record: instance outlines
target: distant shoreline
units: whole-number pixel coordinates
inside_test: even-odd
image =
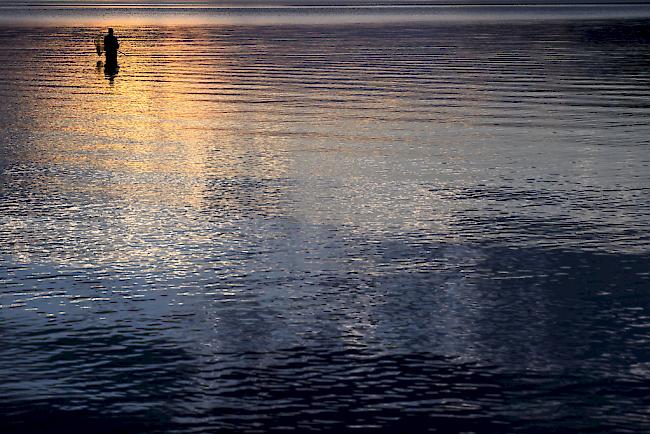
[[[383,6],[450,6],[454,7],[471,6],[590,6],[613,5],[619,6],[634,5],[650,5],[650,1],[646,0],[604,1],[593,0],[569,2],[565,1],[542,1],[520,2],[491,0],[486,2],[474,1],[465,2],[418,0],[391,1],[387,0],[352,0],[346,1],[334,0],[330,2],[319,0],[238,0],[210,1],[190,1],[176,0],[172,1],[144,0],[139,1],[127,0],[103,1],[73,0],[67,1],[55,0],[19,1],[3,2],[2,7],[23,7],[27,6],[42,7],[82,6],[87,7],[102,7],[106,6],[125,7],[130,6],[153,7],[242,7],[249,5],[275,7],[297,7],[301,6],[308,7]]]
[[[579,7],[610,6],[614,7],[627,6],[639,6],[650,5],[650,1],[602,2],[578,2],[574,3],[558,2],[522,2],[514,3],[500,2],[480,3],[476,2],[460,3],[439,3],[424,1],[410,1],[400,2],[355,0],[348,2],[334,1],[330,3],[319,1],[310,2],[286,1],[281,0],[276,3],[268,0],[249,0],[222,2],[148,2],[118,1],[114,2],[60,1],[21,2],[7,3],[0,4],[0,9],[39,8],[126,8],[185,9],[270,8],[335,8],[408,7],[455,8],[474,7]]]

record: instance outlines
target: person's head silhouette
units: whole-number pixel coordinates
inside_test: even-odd
[[[113,28],[108,28],[108,33],[109,35],[113,35]]]

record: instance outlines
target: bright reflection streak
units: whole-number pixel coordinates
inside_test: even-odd
[[[650,7],[642,4],[614,5],[493,5],[366,5],[342,6],[314,5],[298,6],[240,5],[230,6],[226,5],[176,4],[158,5],[124,4],[111,6],[104,4],[91,5],[83,4],[76,5],[66,4],[62,5],[19,6],[12,5],[5,6],[0,21],[2,25],[77,26],[105,26],[117,23],[124,26],[143,26],[147,25],[170,26],[236,25],[303,25],[414,22],[481,22],[535,20],[557,20],[560,16],[566,19],[650,18]]]

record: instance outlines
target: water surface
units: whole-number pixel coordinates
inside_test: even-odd
[[[376,23],[351,25],[169,25],[115,25],[124,52],[117,75],[105,75],[91,44],[98,27],[13,25],[0,28],[0,374],[0,412],[5,432],[244,432],[331,431],[646,432],[650,429],[650,296],[650,50],[647,20],[562,20],[545,21]]]

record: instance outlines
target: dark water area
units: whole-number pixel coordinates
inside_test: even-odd
[[[114,25],[124,51],[117,74],[106,74],[91,43],[98,27],[0,27],[0,421],[2,433],[426,432],[646,432],[650,431],[650,38],[648,20],[561,20],[549,21],[246,26]]]

